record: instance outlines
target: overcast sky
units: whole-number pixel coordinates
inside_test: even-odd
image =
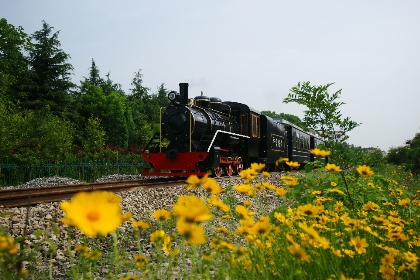
[[[169,90],[178,90],[181,82],[189,83],[190,98],[199,95],[202,90],[204,95],[219,97],[223,100],[242,102],[260,111],[267,110],[292,114],[303,118],[304,106],[282,103],[291,88],[301,81],[310,81],[312,85],[335,83],[330,89],[330,94],[342,88],[341,101],[347,103],[341,107],[342,114],[362,124],[350,133],[349,143],[364,147],[378,147],[386,151],[391,147],[401,146],[420,130],[420,1],[337,1],[308,0],[304,1],[220,1],[216,0],[206,1],[152,1],[128,0],[114,1],[0,0],[0,16],[15,26],[22,26],[27,35],[41,29],[43,19],[58,32],[62,49],[71,56],[70,62],[74,68],[73,81],[77,84],[87,75],[93,58],[103,77],[109,72],[111,80],[122,85],[127,94],[135,72],[141,69],[145,86],[155,91],[163,82]]]

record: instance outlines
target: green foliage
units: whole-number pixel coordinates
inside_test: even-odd
[[[25,99],[21,101],[24,109],[42,109],[48,106],[54,115],[60,115],[67,111],[70,104],[69,90],[75,86],[71,81],[71,74],[74,66],[67,62],[71,57],[58,47],[61,45],[58,39],[58,31],[52,34],[53,27],[50,26],[43,20],[43,27],[40,31],[36,31],[32,36],[35,42],[29,51],[30,71],[30,83],[27,87],[28,95]]]
[[[351,166],[366,165],[379,168],[383,166],[386,162],[384,153],[378,148],[376,149],[367,149],[350,145],[345,142],[333,142],[328,144],[328,149],[333,153],[329,157],[329,161],[334,163],[340,166],[345,169]]]
[[[87,154],[87,158],[92,159],[97,159],[99,156],[100,149],[105,146],[106,138],[106,133],[102,128],[100,119],[96,118],[89,118],[86,128],[85,136],[82,143],[84,149]]]
[[[91,85],[88,81],[82,83],[81,89],[82,94],[77,96],[77,98],[79,113],[86,121],[92,116],[100,119],[104,129],[106,132],[109,144],[123,148],[127,148],[128,146],[129,133],[128,129],[126,115],[128,117],[126,105],[126,97],[115,92],[106,95],[100,86]]]
[[[72,151],[72,138],[74,130],[73,125],[69,122],[63,120],[47,111],[33,111],[15,112],[8,110],[2,105],[0,105],[0,114],[3,116],[0,119],[0,152],[3,160],[9,160],[20,164],[29,163],[34,164],[43,163],[49,161],[59,161],[64,160],[69,156]]]
[[[304,105],[308,108],[305,111],[304,122],[308,127],[314,129],[325,139],[329,142],[333,142],[334,138],[333,131],[341,131],[343,136],[340,140],[344,141],[349,137],[345,134],[361,124],[352,121],[349,117],[343,118],[338,108],[346,103],[334,101],[341,95],[341,89],[337,91],[330,96],[327,89],[334,83],[318,86],[311,86],[309,82],[299,82],[296,86],[292,87],[288,96],[283,102],[286,103],[294,102],[298,104]]]
[[[262,114],[266,115],[274,119],[283,119],[292,123],[298,126],[304,130],[305,131],[309,131],[309,129],[303,121],[297,116],[289,114],[282,113],[278,114],[273,111],[262,111]]]
[[[415,174],[420,174],[420,133],[417,133],[411,140],[407,141],[407,145],[394,148],[392,148],[388,151],[387,158],[387,162],[392,164],[405,166],[403,167]]]
[[[0,21],[0,100],[4,105],[7,101],[9,105],[15,104],[28,93],[23,92],[21,87],[25,84],[29,74],[28,67],[28,62],[23,53],[28,50],[31,45],[29,36],[24,32],[22,27],[17,28],[10,24],[8,24],[6,19],[2,18]]]

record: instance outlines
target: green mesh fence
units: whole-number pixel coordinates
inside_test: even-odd
[[[86,182],[92,182],[101,177],[112,174],[139,174],[144,170],[145,162],[140,162],[136,163],[130,162],[105,162],[97,161],[95,162],[71,163],[50,163],[42,165],[19,165],[12,163],[0,163],[0,186],[10,186],[22,184],[36,178],[59,176],[62,177],[67,177]]]

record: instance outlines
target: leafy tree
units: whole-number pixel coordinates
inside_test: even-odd
[[[387,158],[387,162],[392,164],[405,166],[410,171],[415,174],[420,174],[420,133],[417,133],[412,139],[406,142],[406,146],[399,146],[401,147],[392,148],[388,151]]]
[[[83,140],[83,148],[85,152],[88,159],[92,159],[92,158],[96,159],[99,157],[101,149],[105,146],[106,140],[106,133],[103,128],[101,124],[101,120],[98,118],[88,118],[87,125],[85,129],[85,137]]]
[[[150,89],[143,86],[143,82],[142,78],[141,69],[135,73],[134,79],[133,77],[131,84],[133,88],[130,89],[132,94],[127,96],[127,106],[130,110],[132,119],[134,126],[134,132],[130,136],[130,144],[132,145],[141,144],[145,145],[148,140],[152,137],[153,131],[149,122],[149,118],[148,113],[152,113],[146,111],[146,107],[145,103],[149,102],[148,93]]]
[[[141,74],[141,70],[137,70],[139,71],[135,72],[135,76],[132,80],[131,85],[134,87],[130,89],[132,93],[132,97],[138,100],[142,100],[147,96],[150,89],[146,87],[143,86],[143,78],[142,80],[143,75]]]
[[[288,121],[296,125],[301,128],[305,131],[309,131],[309,129],[302,120],[298,117],[294,115],[282,113],[278,114],[273,111],[262,111],[263,114],[268,116],[274,119],[283,119]]]
[[[309,128],[313,128],[315,130],[328,142],[334,142],[334,131],[341,131],[342,135],[340,141],[345,141],[349,137],[345,134],[360,125],[359,123],[352,121],[349,117],[343,118],[338,108],[346,103],[342,102],[335,102],[341,94],[341,89],[330,95],[328,92],[328,88],[334,83],[318,86],[313,86],[308,82],[299,82],[296,86],[292,87],[288,95],[289,96],[282,101],[286,103],[294,102],[298,104],[304,105],[308,108],[305,111],[304,122]]]
[[[4,105],[7,101],[14,105],[20,100],[24,98],[27,94],[22,91],[22,85],[26,84],[27,82],[29,72],[28,69],[28,62],[24,55],[31,45],[30,40],[30,36],[26,34],[20,26],[16,29],[12,24],[8,24],[6,19],[2,18],[0,21],[0,100]]]
[[[68,109],[70,101],[69,90],[75,86],[71,81],[70,76],[74,67],[66,61],[71,57],[60,48],[61,45],[58,39],[59,31],[52,33],[53,28],[43,21],[43,27],[40,31],[36,31],[32,36],[35,42],[29,52],[31,83],[28,89],[29,93],[24,103],[25,108],[30,109],[41,109],[48,106],[53,114],[60,114]]]
[[[104,129],[107,134],[108,144],[109,144],[123,148],[127,148],[128,144],[129,134],[126,116],[127,111],[126,102],[126,97],[116,92],[106,95],[101,87],[92,85],[87,81],[82,82],[81,93],[78,97],[77,101],[80,116],[84,119],[83,122],[85,127],[89,118],[92,117],[100,119]],[[82,138],[87,136],[85,134]]]
[[[49,161],[53,162],[66,160],[72,152],[72,145],[74,129],[71,123],[63,120],[47,111],[11,111],[5,108],[4,104],[0,104],[0,113],[2,117],[0,119],[0,156],[2,160],[9,160],[16,163],[25,164],[37,164]]]

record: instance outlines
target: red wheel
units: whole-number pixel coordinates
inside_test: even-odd
[[[215,176],[217,177],[221,177],[222,173],[222,168],[219,166],[213,169],[214,173]]]
[[[224,167],[224,170],[225,172],[229,177],[233,175],[233,169],[231,165],[228,165]]]
[[[243,169],[243,163],[241,157],[238,157],[236,161],[241,162],[239,163],[234,165],[235,172],[239,174]]]

